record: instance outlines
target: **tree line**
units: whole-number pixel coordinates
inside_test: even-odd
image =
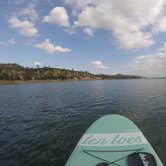
[[[97,76],[86,71],[79,71],[63,69],[47,67],[38,68],[34,68],[24,67],[17,64],[0,64],[0,80],[56,80],[61,79],[59,80],[74,79],[93,79]]]
[[[41,67],[43,68],[38,67],[36,68],[24,67],[17,64],[0,64],[0,80],[42,80],[67,80],[72,79],[76,80],[93,79],[138,79],[143,78],[139,76],[123,75],[121,74],[113,75],[97,74],[99,75],[92,74],[86,71],[76,71],[72,69],[72,70],[56,68],[46,67]]]

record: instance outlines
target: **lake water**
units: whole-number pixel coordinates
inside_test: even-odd
[[[1,85],[0,88],[0,166],[64,166],[65,163],[80,137],[93,122],[100,117],[107,114],[118,114],[127,116],[135,122],[144,133],[154,147],[163,162],[166,166],[166,84],[166,80],[162,79],[163,80],[111,80],[70,82],[52,83],[23,84],[17,85]]]

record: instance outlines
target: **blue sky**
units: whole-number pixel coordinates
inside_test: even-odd
[[[47,66],[81,70],[87,70],[93,73],[101,73],[112,74],[116,73],[133,74],[148,76],[166,76],[166,46],[165,42],[166,36],[166,0],[126,0],[125,4],[120,0],[39,0],[8,0],[0,2],[0,53],[0,63],[17,63],[26,66],[34,66],[39,63],[42,66]]]

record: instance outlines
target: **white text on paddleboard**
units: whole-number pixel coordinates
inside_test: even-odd
[[[85,134],[81,139],[78,144],[80,146],[123,146],[134,145],[143,144],[147,144],[147,140],[146,139],[141,132],[134,132],[130,133],[122,133],[104,134]]]

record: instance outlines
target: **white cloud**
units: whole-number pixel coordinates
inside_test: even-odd
[[[13,44],[17,43],[16,42],[15,38],[12,38],[7,41],[8,43],[13,45]]]
[[[165,44],[164,42],[163,47],[159,48],[158,51],[159,52],[164,52],[162,53],[166,54],[166,42]]]
[[[87,5],[92,3],[94,1],[92,0],[65,0],[65,3],[70,5],[76,9],[77,9],[77,10],[87,6]]]
[[[14,45],[16,42],[15,38],[12,38],[6,41],[0,41],[0,46],[3,46]]]
[[[75,17],[79,12],[80,11],[84,8],[90,4],[94,4],[93,3],[94,0],[65,0],[65,3],[71,6],[72,6],[72,12]]]
[[[44,17],[43,20],[45,22],[58,25],[59,26],[68,27],[70,25],[69,21],[69,17],[67,13],[65,8],[63,7],[57,7],[53,8],[50,12],[49,15]]]
[[[166,42],[163,47],[159,49],[153,54],[151,54],[139,56],[138,57],[134,59],[134,62],[132,66],[132,70],[133,70],[137,73],[143,75],[152,77],[155,76],[166,76]]]
[[[67,53],[71,51],[71,49],[62,47],[57,45],[52,44],[49,39],[45,39],[45,41],[39,44],[36,44],[35,47],[43,50],[48,53]]]
[[[39,67],[43,64],[39,61],[35,61],[34,63],[35,67]]]
[[[152,34],[147,32],[147,33],[139,31],[132,33],[119,32],[118,34],[118,32],[114,34],[114,35],[118,41],[120,45],[121,48],[130,49],[137,49],[145,47],[148,47],[154,44],[155,42],[152,38]]]
[[[35,21],[39,19],[39,16],[33,5],[29,5],[28,7],[22,9],[20,13],[19,14],[19,15],[24,17],[24,20],[26,18],[28,20],[34,23]]]
[[[93,32],[92,29],[87,27],[88,28],[84,28],[83,32],[89,36],[93,37],[91,36],[93,36]]]
[[[17,4],[21,4],[25,2],[25,0],[14,0],[14,3]]]
[[[33,23],[27,20],[22,21],[16,17],[13,17],[9,19],[9,23],[11,28],[14,28],[19,30],[20,34],[21,34],[28,37],[33,37],[37,36],[38,32],[38,31]]]
[[[92,67],[96,68],[97,69],[104,69],[109,67],[107,66],[106,66],[103,64],[104,63],[98,60],[94,61],[91,62]]]
[[[165,32],[166,32],[166,16],[164,16],[162,17],[155,21],[157,22],[154,24],[153,31],[154,33]]]
[[[76,29],[73,27],[68,27],[63,30],[68,33],[70,35],[76,34]]]
[[[125,3],[122,2],[122,0],[68,0],[64,1],[71,6],[77,18],[74,24],[77,27],[81,27],[86,28],[88,27],[92,29],[101,29],[111,31],[113,35],[119,44],[121,48],[128,49],[136,49],[151,46],[155,42],[153,38],[155,28],[155,31],[166,31],[165,16],[164,11],[165,11],[164,7],[166,3],[166,0],[125,0]],[[157,22],[161,22],[158,24]]]

